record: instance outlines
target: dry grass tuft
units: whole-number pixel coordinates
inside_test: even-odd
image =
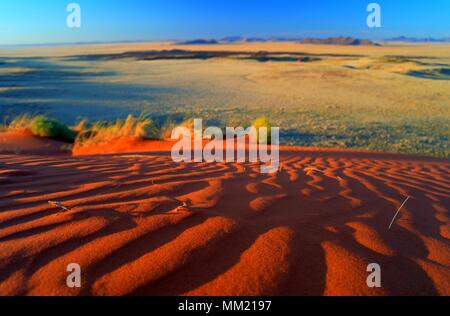
[[[119,119],[114,122],[99,122],[95,123],[90,126],[86,121],[82,121],[73,128],[79,132],[75,142],[77,146],[89,145],[93,145],[107,142],[117,138],[126,137],[138,139],[159,139],[159,129],[157,128],[152,120],[143,115],[136,117],[129,115],[125,120]]]

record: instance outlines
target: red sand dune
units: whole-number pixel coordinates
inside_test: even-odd
[[[29,154],[0,154],[0,294],[5,295],[450,295],[450,161],[386,154],[340,150],[323,150],[284,147],[281,152],[282,172],[271,175],[260,174],[258,164],[214,163],[174,163],[169,156],[170,143],[158,142],[133,145],[126,150],[116,143],[109,152],[124,150],[127,154],[112,153],[100,155],[108,146],[78,152],[81,156],[57,155],[37,151]],[[72,290],[66,286],[67,266],[70,262],[80,264],[82,271],[82,288]],[[382,288],[367,288],[368,263],[379,263],[382,270]],[[73,208],[71,212],[61,213],[49,203],[49,199],[59,201]],[[404,207],[391,230],[388,226],[397,209],[407,196],[412,197]],[[175,212],[183,201],[188,205],[187,210]],[[324,172],[304,172],[309,166]],[[7,144],[1,140],[0,150]]]
[[[24,131],[10,131],[8,132],[0,133],[0,154],[10,153],[17,154],[44,154],[51,155],[58,154],[67,153],[68,144],[66,143],[33,136],[28,132]]]

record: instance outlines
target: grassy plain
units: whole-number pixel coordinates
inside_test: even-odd
[[[167,120],[180,122],[190,118],[203,118],[209,124],[220,126],[249,125],[255,118],[263,116],[270,118],[272,125],[281,127],[283,144],[329,147],[357,148],[443,157],[450,157],[449,143],[450,123],[450,45],[384,43],[380,46],[352,46],[306,45],[294,43],[243,43],[224,45],[179,46],[167,43],[137,43],[3,49],[0,53],[0,115],[4,122],[24,113],[45,114],[70,125],[83,118],[93,121],[117,119],[146,112],[162,127]],[[148,58],[145,52],[166,52],[173,50],[184,50],[177,57]],[[233,52],[232,56],[200,58],[205,52]],[[257,52],[277,54],[277,58],[254,58]],[[140,52],[144,57],[123,56],[123,52]],[[199,53],[199,58],[186,58],[186,51]],[[101,54],[109,54],[111,58],[100,58]]]

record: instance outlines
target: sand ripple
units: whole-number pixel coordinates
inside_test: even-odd
[[[68,156],[0,155],[0,294],[7,295],[338,295],[450,295],[450,162],[393,155],[324,150],[285,149],[282,153],[283,170],[275,175],[261,175],[256,164],[175,164],[167,154],[148,153],[140,155]],[[82,288],[70,289],[65,285],[67,264],[80,263],[82,270]],[[371,289],[366,286],[367,264],[375,262],[382,267],[382,289]],[[407,196],[412,196],[389,232],[388,225],[397,209]],[[49,202],[56,199],[73,208],[71,212],[60,213]]]

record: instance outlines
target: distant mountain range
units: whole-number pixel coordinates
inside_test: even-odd
[[[335,45],[352,46],[380,46],[380,44],[371,40],[340,36],[341,37],[318,38],[275,37],[269,37],[265,38],[253,37],[230,36],[219,39],[197,39],[178,42],[179,45],[211,45],[218,44],[241,43],[264,42],[287,42],[285,41],[296,42],[302,44]],[[445,43],[450,42],[450,38],[421,38],[401,36],[382,40],[386,42],[399,42],[422,43]]]
[[[312,38],[306,38],[302,40],[299,41],[299,43],[306,44],[312,44],[333,45],[357,46],[361,45],[364,46],[378,46],[380,45],[370,40],[364,39],[360,39],[349,37],[331,37],[329,38],[324,39]]]
[[[351,45],[355,46],[359,45],[374,46],[380,45],[370,40],[364,39],[360,39],[349,37],[332,37],[324,39],[314,38],[293,38],[281,37],[259,38],[248,38],[237,36],[230,36],[218,40],[214,39],[199,39],[189,40],[176,43],[182,45],[210,45],[228,43],[236,43],[267,42],[271,41],[275,42],[292,41],[303,44],[312,44],[345,45]]]
[[[246,38],[238,36],[228,36],[230,37],[225,37],[221,39],[215,40],[217,39],[198,39],[190,40],[179,42],[176,44],[183,45],[207,45],[224,43],[253,42],[257,42],[278,41],[277,39],[267,38]]]
[[[391,41],[408,42],[419,43],[417,42],[439,43],[446,42],[450,42],[450,37],[448,38],[419,38],[411,37],[399,36],[401,37],[397,37],[384,40],[387,41]]]
[[[176,43],[179,45],[206,45],[219,44],[220,42],[216,40],[212,39],[196,39],[194,40],[189,40]]]

